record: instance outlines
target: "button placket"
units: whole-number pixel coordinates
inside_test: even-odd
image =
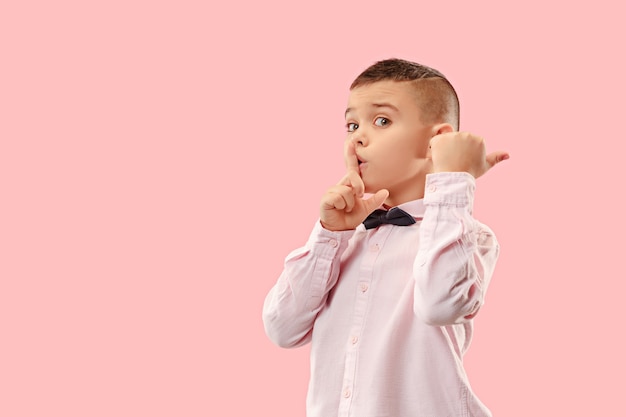
[[[382,248],[383,243],[393,228],[380,228],[371,232],[369,242],[364,242],[366,250],[363,257],[359,271],[359,276],[355,290],[357,292],[352,319],[352,324],[346,346],[346,355],[344,373],[342,394],[339,412],[339,416],[348,416],[355,388],[355,379],[360,338],[369,301],[373,276],[373,268]]]

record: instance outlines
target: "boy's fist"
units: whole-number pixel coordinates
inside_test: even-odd
[[[347,172],[340,182],[328,189],[321,199],[320,210],[320,218],[322,226],[326,229],[334,231],[351,230],[356,228],[371,213],[385,201],[389,194],[387,190],[380,190],[368,199],[363,199],[364,191],[364,184],[360,176],[358,160],[353,142],[347,142],[345,151]]]
[[[450,132],[434,136],[430,142],[430,149],[434,172],[467,172],[477,178],[484,174],[491,168],[498,163],[509,158],[508,152],[497,151],[487,155],[484,140],[480,137],[467,132]]]

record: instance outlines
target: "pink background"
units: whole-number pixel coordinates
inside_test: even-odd
[[[496,416],[613,416],[622,414],[626,347],[623,335],[624,275],[623,120],[625,81],[623,14],[613,0],[585,3],[532,1],[432,2],[316,1],[304,6],[298,2],[104,1],[4,1],[0,7],[0,222],[0,416],[303,416],[308,373],[308,348],[287,351],[273,346],[264,335],[260,312],[265,294],[277,279],[285,254],[303,244],[316,217],[320,194],[342,176],[343,115],[350,81],[375,60],[396,56],[437,67],[453,81],[462,101],[462,128],[484,136],[490,149],[509,150],[511,158],[479,180],[475,215],[496,230],[503,252],[485,306],[476,320],[476,337],[465,363],[475,390]]]

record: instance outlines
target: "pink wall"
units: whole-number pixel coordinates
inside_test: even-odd
[[[497,233],[503,250],[485,306],[476,320],[476,337],[465,363],[475,390],[497,417],[618,415],[624,376],[623,295],[626,289],[622,250],[625,231],[623,102],[625,94],[623,44],[626,34],[617,5],[607,0],[575,7],[569,2],[423,2],[320,1],[304,6],[296,2],[215,3],[195,1],[142,1],[74,2],[12,1],[0,6],[0,190],[0,416],[303,416],[308,373],[308,348],[286,351],[273,346],[264,335],[261,319],[262,300],[281,270],[284,255],[304,242],[316,217],[320,194],[342,176],[343,113],[350,81],[375,60],[396,56],[437,67],[452,80],[461,97],[462,128],[486,137],[488,150],[507,149],[512,157],[479,179],[475,215]]]

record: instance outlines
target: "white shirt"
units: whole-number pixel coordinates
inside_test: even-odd
[[[463,368],[462,359],[472,339],[473,319],[481,306],[498,257],[499,247],[493,232],[472,217],[475,179],[467,173],[440,173],[427,175],[425,198],[398,206],[416,218],[416,224],[409,226],[384,225],[366,231],[363,225],[352,231],[333,232],[324,229],[317,223],[304,247],[294,251],[286,258],[284,270],[265,300],[263,315],[266,332],[272,341],[283,347],[295,347],[311,342],[311,376],[307,400],[307,417],[486,417],[492,415],[473,393]]]

